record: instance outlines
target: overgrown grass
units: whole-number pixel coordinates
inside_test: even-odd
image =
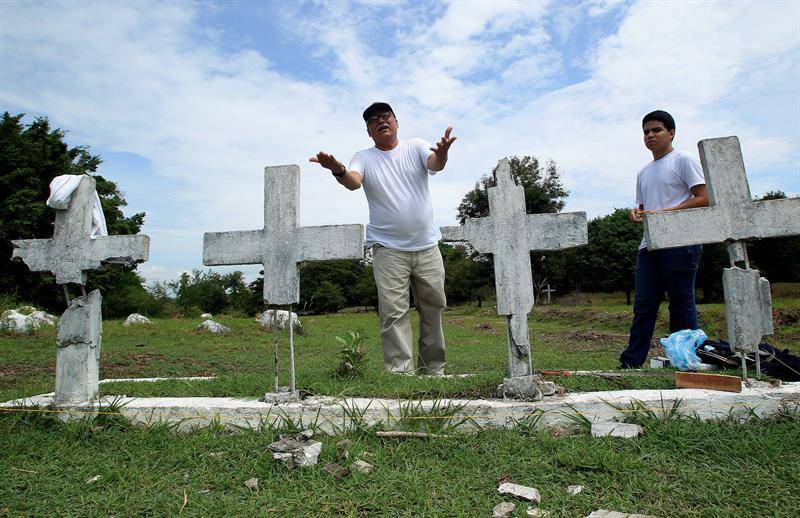
[[[413,398],[433,396],[473,398],[493,396],[504,375],[507,361],[505,319],[488,306],[481,308],[459,307],[446,310],[444,316],[449,374],[475,373],[475,377],[450,379],[412,378],[384,374],[375,313],[347,313],[302,318],[306,334],[295,338],[298,387],[306,393],[340,395]],[[272,385],[272,333],[261,330],[251,319],[222,317],[218,319],[233,330],[228,335],[207,335],[194,330],[200,319],[154,320],[153,326],[123,327],[120,321],[104,321],[101,378],[118,378],[169,376],[218,376],[214,381],[173,381],[157,383],[115,383],[101,386],[102,393],[148,396],[219,396],[258,397]],[[621,294],[591,294],[591,304],[536,306],[530,320],[534,368],[538,369],[605,370],[617,368],[619,353],[626,344],[631,311]],[[1,401],[54,390],[55,328],[45,328],[31,336],[0,335],[0,397]],[[800,300],[793,285],[775,285],[775,307],[778,311],[775,335],[766,339],[771,343],[800,352]],[[674,387],[670,373],[665,376],[629,376],[612,380],[595,377],[558,377],[553,380],[572,391]],[[338,365],[341,346],[334,336],[345,336],[350,330],[361,333],[366,351],[364,375],[355,379],[333,375]],[[710,337],[725,338],[724,306],[717,304],[699,306],[702,327]],[[288,384],[288,339],[284,335],[281,350],[282,384]],[[667,310],[663,305],[655,336],[667,334]],[[664,355],[657,346],[651,353]]]
[[[382,439],[368,432],[350,434],[349,459],[344,461],[335,443],[343,437],[326,437],[318,466],[290,471],[272,457],[265,445],[277,438],[277,429],[234,430],[220,425],[178,435],[169,426],[139,427],[115,420],[65,423],[35,414],[0,414],[0,514],[17,516],[124,515],[249,516],[486,516],[502,498],[496,492],[499,482],[510,481],[538,488],[542,495],[541,507],[556,516],[583,516],[599,508],[666,516],[797,516],[800,512],[797,490],[800,485],[800,421],[788,415],[742,423],[735,419],[707,424],[692,419],[662,420],[634,441],[583,435],[560,437],[521,426],[516,430],[486,430],[477,434],[458,434],[449,439]],[[323,471],[322,466],[331,461],[347,464],[366,451],[375,469],[369,476],[355,473],[338,480]],[[259,478],[259,491],[248,490],[243,482],[252,477]],[[574,484],[585,486],[580,495],[570,496],[565,489]],[[525,502],[518,502],[517,516],[524,516]]]

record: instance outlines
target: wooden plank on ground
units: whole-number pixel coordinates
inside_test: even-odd
[[[695,388],[724,391],[733,392],[741,392],[741,380],[739,377],[728,375],[687,372],[676,372],[675,380],[677,388]]]

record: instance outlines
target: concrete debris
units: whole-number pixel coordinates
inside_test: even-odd
[[[369,474],[373,470],[374,466],[373,465],[362,460],[358,459],[353,462],[350,468],[354,471],[365,474]]]
[[[209,332],[215,334],[225,333],[231,330],[227,327],[222,325],[212,320],[206,320],[196,327],[197,331],[202,331]]]
[[[498,492],[501,494],[508,494],[516,497],[525,500],[537,503],[540,503],[541,499],[538,489],[530,487],[507,482],[502,484],[498,488]]]
[[[300,395],[299,390],[291,391],[291,387],[286,386],[279,387],[279,392],[271,392],[265,393],[263,397],[259,398],[259,401],[274,404],[295,402],[300,401]]]
[[[257,491],[259,488],[259,482],[258,478],[253,477],[245,481],[244,485],[249,489],[253,491]]]
[[[133,313],[127,317],[123,325],[127,327],[131,325],[149,325],[153,323],[146,317],[142,315],[137,313]]]
[[[526,515],[530,517],[542,518],[546,518],[550,516],[550,512],[539,508],[531,507],[526,508]]]
[[[312,466],[317,464],[319,455],[322,448],[322,442],[316,441],[309,441],[313,434],[312,430],[306,430],[293,436],[281,435],[277,441],[267,446],[273,453],[273,458],[282,461],[290,468]]]
[[[35,310],[29,314],[29,318],[37,322],[41,326],[53,326],[57,325],[58,321],[57,317],[40,310]]]
[[[200,316],[200,318],[204,320],[211,319],[213,318],[213,315],[209,313],[202,313]]]
[[[349,474],[349,470],[337,463],[329,463],[324,466],[324,471],[332,475],[337,479],[341,479]]]
[[[547,381],[542,381],[538,375],[528,375],[508,378],[504,379],[502,387],[504,398],[532,401],[540,400],[544,396],[549,396],[555,394],[556,390],[555,382]]]
[[[585,518],[655,518],[654,516],[631,513],[627,513],[607,510],[603,509],[598,510],[594,511]]]
[[[641,426],[634,424],[614,422],[615,421],[603,421],[592,423],[591,433],[593,436],[600,437],[608,436],[615,437],[631,438],[636,437],[642,434],[643,430]]]
[[[501,502],[494,507],[492,511],[492,518],[507,518],[511,517],[516,509],[516,504],[509,502]]]
[[[0,331],[15,334],[29,334],[38,330],[41,326],[38,321],[16,310],[11,309],[3,312],[0,316]]]
[[[100,475],[96,475],[87,479],[85,483],[88,484],[93,484],[98,481],[101,477]]]
[[[582,492],[583,488],[583,486],[579,485],[572,485],[568,486],[567,491],[570,495],[577,495]]]
[[[303,328],[296,313],[283,310],[277,310],[277,328],[281,330],[286,329],[290,320],[294,326],[294,331],[303,334]],[[255,320],[264,329],[271,329],[275,323],[275,314],[274,310],[267,310],[256,315]]]

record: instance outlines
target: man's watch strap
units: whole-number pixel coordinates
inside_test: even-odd
[[[338,173],[334,172],[332,173],[334,177],[341,178],[347,173],[347,168],[343,166],[345,168],[340,172]]]

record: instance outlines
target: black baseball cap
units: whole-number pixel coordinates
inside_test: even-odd
[[[395,115],[393,110],[389,104],[384,102],[373,102],[363,113],[363,118],[365,122],[372,116],[378,114],[387,112],[391,112],[393,116]]]

